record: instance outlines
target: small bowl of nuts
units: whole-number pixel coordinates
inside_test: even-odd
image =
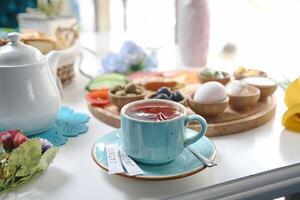
[[[118,107],[119,110],[125,105],[131,102],[144,99],[145,98],[147,93],[145,89],[142,87],[131,82],[124,86],[118,85],[112,88],[109,93],[109,99],[111,103]]]
[[[209,68],[204,68],[198,75],[198,79],[201,83],[205,83],[211,81],[215,81],[220,83],[224,85],[226,85],[230,80],[230,76],[227,72],[214,70]]]

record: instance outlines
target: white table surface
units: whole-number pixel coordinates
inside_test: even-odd
[[[281,117],[286,108],[283,103],[283,93],[281,89],[277,89],[276,95],[278,103],[275,118],[266,124],[253,130],[233,135],[211,138],[217,149],[217,154],[216,161],[219,166],[207,169],[197,174],[182,179],[167,181],[147,181],[135,180],[117,176],[109,175],[97,166],[93,161],[90,154],[93,143],[100,137],[115,129],[101,122],[100,122],[92,116],[88,124],[89,128],[87,133],[74,138],[70,138],[67,144],[61,147],[54,161],[49,168],[47,172],[16,191],[10,193],[2,198],[9,200],[17,199],[30,200],[91,199],[156,199],[166,197],[231,180],[253,174],[280,167],[299,162],[300,142],[300,135],[286,131],[281,124]],[[72,108],[76,111],[89,114],[85,101],[83,97],[85,93],[84,87],[89,81],[79,74],[76,74],[75,81],[64,89],[63,104]],[[84,65],[93,65],[98,63],[85,54]]]

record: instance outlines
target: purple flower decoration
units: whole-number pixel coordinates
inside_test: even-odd
[[[138,71],[143,70],[149,70],[153,68],[157,67],[157,63],[156,56],[153,54],[150,55],[146,54],[144,50],[132,41],[126,41],[122,46],[119,53],[110,53],[105,57],[102,60],[102,67],[104,72],[108,73],[112,72],[125,73]]]
[[[42,150],[42,154],[43,154],[49,149],[54,146],[52,145],[53,144],[46,139],[40,138],[39,138],[40,142],[41,142]]]

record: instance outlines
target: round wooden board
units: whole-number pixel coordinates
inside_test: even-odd
[[[273,97],[268,97],[264,102],[260,102],[253,107],[247,110],[242,112],[238,112],[227,108],[225,112],[216,118],[207,119],[208,123],[208,130],[206,134],[209,137],[226,135],[243,132],[255,128],[264,124],[273,118],[276,108],[276,99]],[[120,116],[118,111],[116,107],[112,105],[107,106],[103,108],[99,107],[95,107],[88,104],[88,108],[95,118],[103,122],[114,127],[119,128],[120,126]],[[198,125],[194,124],[190,124],[189,127],[195,130],[199,129]],[[193,113],[190,109],[189,113]]]

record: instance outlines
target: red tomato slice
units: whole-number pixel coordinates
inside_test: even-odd
[[[94,106],[104,106],[109,104],[109,89],[100,89],[98,90],[94,90],[90,92],[85,95],[86,100]]]

